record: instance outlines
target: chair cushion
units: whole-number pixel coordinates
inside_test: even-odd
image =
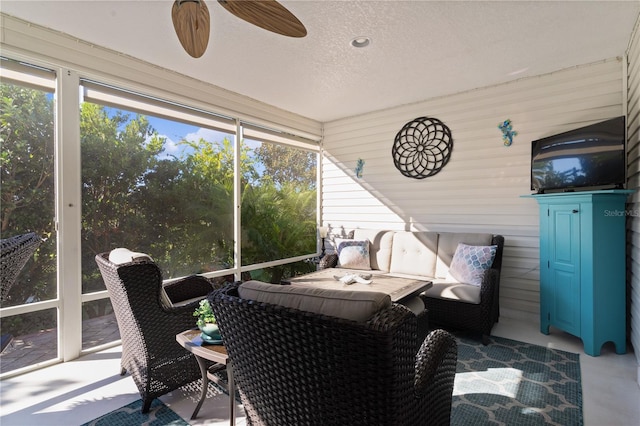
[[[490,269],[493,263],[497,249],[497,245],[487,246],[473,246],[459,243],[451,263],[449,271],[446,279],[476,286],[481,286],[483,277],[486,270]]]
[[[379,292],[323,289],[315,287],[306,287],[270,284],[253,280],[242,283],[238,289],[240,298],[287,307],[319,314],[361,322],[365,321],[378,311],[391,306],[390,295]]]
[[[126,263],[130,263],[138,261],[153,261],[153,259],[148,255],[144,253],[134,252],[128,249],[124,248],[116,248],[111,251],[109,255],[109,261],[117,265],[121,265]]]
[[[370,263],[369,244],[369,240],[346,240],[336,239],[338,254],[338,266],[343,268],[369,270],[371,269]]]

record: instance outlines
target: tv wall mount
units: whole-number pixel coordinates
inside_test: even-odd
[[[396,135],[392,149],[392,155],[395,167],[405,176],[417,179],[422,179],[437,174],[449,161],[453,147],[453,141],[450,129],[437,118],[425,117],[419,117],[405,124]]]

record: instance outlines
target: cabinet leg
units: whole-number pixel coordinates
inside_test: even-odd
[[[625,354],[626,352],[626,338],[623,338],[623,339],[615,341],[614,343],[615,347],[615,350],[617,354]]]
[[[583,337],[582,337],[584,348],[585,353],[591,356],[595,357],[599,356],[601,351],[602,343],[598,344],[594,341],[596,340],[589,336],[585,336]]]

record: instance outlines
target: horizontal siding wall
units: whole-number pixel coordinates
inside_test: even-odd
[[[640,212],[640,30],[638,26],[640,22],[639,18],[627,55],[627,72],[628,76],[627,85],[627,114],[628,188],[637,190],[631,197],[627,209],[635,214],[628,216],[627,222],[627,281],[628,309],[630,340],[635,350],[636,358],[639,365],[637,380],[640,384],[640,218],[635,212]]]
[[[538,205],[535,200],[520,197],[530,193],[530,152],[532,140],[569,130],[623,114],[623,65],[620,57],[545,75],[336,121],[325,124],[323,174],[323,222],[335,230],[360,228],[487,232],[504,235],[506,240],[501,285],[501,306],[512,315],[537,318],[539,310],[539,227]],[[454,145],[449,163],[436,175],[420,180],[405,177],[394,167],[391,152],[395,136],[405,123],[422,116],[438,118],[451,129]],[[498,123],[510,118],[517,134],[511,147],[504,146]],[[365,162],[361,179],[354,176],[358,158]]]

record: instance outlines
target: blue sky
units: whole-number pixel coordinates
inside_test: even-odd
[[[178,155],[187,147],[177,145],[183,139],[191,141],[196,141],[202,138],[210,142],[222,142],[225,137],[232,141],[233,135],[218,131],[207,129],[192,125],[151,116],[147,116],[149,122],[153,128],[157,131],[159,135],[166,138],[165,151],[165,155]]]
[[[178,145],[184,139],[191,141],[197,141],[201,139],[213,143],[221,143],[226,138],[233,142],[234,135],[219,131],[158,117],[146,114],[145,115],[153,129],[157,131],[159,136],[166,138],[164,146],[165,150],[158,158],[165,158],[171,156],[180,157],[181,154],[188,153],[189,147]],[[119,110],[129,115],[130,120],[135,117],[136,113],[127,110],[104,106],[108,116],[113,116]],[[260,146],[261,142],[245,139],[244,141],[250,149],[254,149]],[[255,165],[258,173],[263,174],[264,168],[259,165]]]

